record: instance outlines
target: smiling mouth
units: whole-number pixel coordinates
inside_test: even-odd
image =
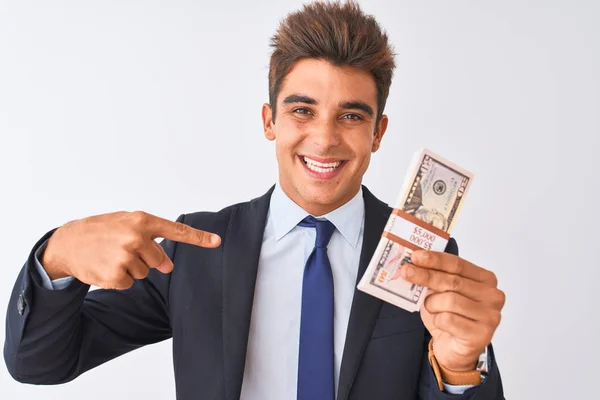
[[[326,159],[318,160],[305,156],[299,156],[309,170],[319,174],[323,174],[330,173],[336,170],[342,166],[348,161],[342,160]]]

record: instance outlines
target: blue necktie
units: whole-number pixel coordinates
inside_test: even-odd
[[[299,226],[316,227],[316,240],[315,247],[309,257],[305,266],[303,279],[298,374],[297,400],[333,400],[335,395],[334,380],[334,344],[333,327],[334,305],[334,288],[331,267],[327,254],[327,245],[336,227],[331,222],[324,220],[318,220],[310,216],[299,222]]]

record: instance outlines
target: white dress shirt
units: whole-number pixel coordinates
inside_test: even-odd
[[[316,228],[297,226],[309,214],[289,198],[277,183],[272,194],[262,244],[257,275],[241,395],[241,400],[275,400],[296,399],[302,288],[304,266],[315,245]],[[335,210],[317,218],[329,220],[336,228],[327,247],[327,253],[331,264],[334,283],[334,373],[335,391],[337,396],[340,369],[350,312],[356,283],[364,229],[364,202],[362,188],[351,200]],[[51,280],[39,261],[47,242],[36,251],[36,263],[44,287],[50,290],[59,290],[67,286],[73,278],[69,277]],[[460,394],[472,386],[454,386],[445,384],[445,391],[454,394]]]
[[[272,195],[260,254],[244,375],[241,395],[241,399],[268,400],[295,399],[297,388],[298,357],[303,274],[306,262],[315,245],[316,229],[296,225],[310,214],[294,203],[277,184]],[[361,189],[350,201],[337,209],[318,218],[330,220],[336,228],[327,247],[327,252],[331,265],[334,283],[334,381],[337,395],[340,368],[353,296],[355,288],[363,238],[364,206],[363,194]]]

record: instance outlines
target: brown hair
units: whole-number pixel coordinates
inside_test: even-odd
[[[285,77],[297,61],[303,58],[316,58],[325,60],[336,66],[352,66],[371,73],[375,79],[377,91],[377,124],[380,121],[388,95],[395,66],[393,51],[386,34],[372,16],[364,14],[357,3],[351,0],[341,5],[339,1],[329,3],[317,1],[303,7],[303,9],[289,14],[281,23],[276,33],[271,39],[271,45],[274,49],[270,58],[269,79],[269,99],[273,112],[273,120],[275,120],[277,98]]]

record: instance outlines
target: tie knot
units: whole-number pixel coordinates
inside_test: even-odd
[[[330,221],[326,220],[318,220],[312,216],[308,216],[302,220],[299,224],[300,226],[309,227],[316,227],[316,240],[315,247],[323,248],[326,247],[331,238],[332,235],[335,230],[335,226]]]

